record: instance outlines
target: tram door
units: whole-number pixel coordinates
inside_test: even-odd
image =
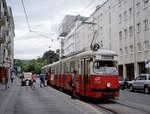
[[[82,95],[86,95],[86,81],[87,83],[86,77],[88,72],[87,68],[88,70],[88,61],[84,58],[85,59],[81,60],[81,93]]]
[[[61,82],[62,78],[62,74],[61,76],[62,72],[62,65],[60,61],[60,65],[59,69],[60,67],[59,72],[59,87],[61,87],[61,84],[62,80]]]

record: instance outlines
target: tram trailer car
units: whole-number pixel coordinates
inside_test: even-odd
[[[75,70],[77,72],[75,78],[75,86],[76,92],[78,95],[85,96],[98,99],[100,98],[105,99],[113,99],[117,97],[119,97],[119,86],[118,79],[117,60],[117,54],[112,51],[108,50],[100,50],[95,52],[93,51],[87,51],[76,55],[71,57],[66,58],[53,64],[48,65],[42,68],[43,71],[48,71],[50,79],[49,82],[51,85],[67,90],[72,91],[72,87],[70,86],[70,82],[72,79],[72,75]],[[44,70],[47,69],[49,70]]]

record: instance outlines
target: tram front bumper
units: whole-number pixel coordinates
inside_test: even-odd
[[[117,88],[115,89],[91,89],[91,97],[96,98],[102,98],[111,99],[117,97],[119,97],[119,89]]]

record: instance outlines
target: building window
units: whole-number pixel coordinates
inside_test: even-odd
[[[148,19],[144,20],[144,30],[147,30],[148,28]]]
[[[122,19],[122,15],[120,13],[119,18],[119,22],[121,25]]]
[[[120,48],[120,56],[124,55],[123,54],[123,50],[124,49]]]
[[[132,16],[132,8],[129,8],[129,13],[131,19]]]
[[[126,2],[128,1],[124,0],[124,4],[128,3]]]
[[[148,41],[144,41],[144,50],[148,50],[149,48],[149,42]]]
[[[122,0],[118,0],[119,8],[121,5]]]
[[[130,37],[132,37],[133,33],[133,27],[131,26],[130,25],[129,30]]]
[[[138,51],[141,52],[142,51],[142,47],[141,43],[137,43]]]
[[[141,24],[139,22],[137,25],[137,32],[139,33],[141,30]]]
[[[119,39],[122,40],[122,31],[120,31],[119,34]]]
[[[146,7],[147,7],[149,0],[143,0],[144,9]]]
[[[127,38],[127,29],[124,30],[125,38],[126,40]]]
[[[125,47],[125,52],[126,56],[128,53],[128,49],[129,48]]]
[[[136,13],[139,14],[140,13],[140,9],[141,3],[139,1],[136,5]]]
[[[124,11],[124,20],[127,20],[127,11]]]
[[[130,51],[132,55],[133,53],[133,45],[130,45]]]

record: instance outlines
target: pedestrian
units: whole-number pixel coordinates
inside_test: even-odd
[[[32,86],[31,84],[32,89],[36,89],[35,88],[36,78],[35,80],[36,77],[34,73],[32,73]]]
[[[20,76],[21,82],[21,86],[24,86],[25,85],[24,78],[24,74],[22,74],[21,78]]]
[[[9,89],[8,82],[8,77],[6,75],[5,80],[5,89],[6,91],[8,87]]]
[[[11,79],[11,83],[13,83],[14,77],[12,75]]]
[[[40,87],[42,87],[42,84],[45,88],[44,76],[43,74],[40,74]]]
[[[46,73],[45,78],[45,85],[47,86],[48,74],[49,73]]]
[[[78,98],[77,97],[76,92],[76,73],[78,72],[74,71],[72,75],[72,94],[71,98],[74,99]]]

